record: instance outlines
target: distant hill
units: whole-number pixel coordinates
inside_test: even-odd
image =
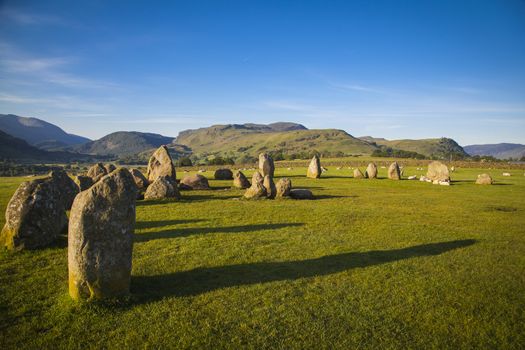
[[[500,143],[498,144],[492,144],[472,145],[464,146],[464,150],[469,154],[473,156],[478,155],[492,156],[499,159],[519,159],[525,156],[525,145],[521,144],[505,143]]]
[[[52,162],[62,162],[85,161],[92,160],[92,157],[80,154],[65,152],[55,152],[43,150],[30,145],[24,140],[10,135],[0,130],[0,159],[6,159],[19,162],[31,162],[35,163]]]
[[[157,134],[148,133],[120,131],[109,134],[98,140],[71,147],[70,149],[75,150],[76,152],[95,155],[113,155],[118,157],[122,157],[134,155],[153,149],[158,148],[159,146],[172,143],[174,139],[173,137],[168,137]]]
[[[10,135],[24,140],[31,145],[44,149],[56,149],[65,146],[80,144],[91,141],[87,138],[67,133],[57,126],[36,118],[32,118],[22,117],[10,114],[0,114],[0,130]]]
[[[342,130],[331,129],[315,130],[310,130],[299,124],[289,123],[276,123],[271,125],[248,124],[241,124],[215,125],[210,127],[184,131],[180,132],[176,139],[176,143],[190,147],[195,155],[200,156],[211,154],[236,158],[246,155],[254,157],[263,151],[281,152],[287,154],[309,154],[314,151],[324,154],[369,154],[377,147],[356,138]]]
[[[427,157],[446,158],[452,154],[453,154],[460,158],[469,156],[466,151],[455,141],[449,138],[423,139],[413,140],[409,139],[395,140],[387,140],[383,138],[374,138],[370,136],[359,137],[362,140],[382,146],[390,147],[395,149],[418,153]]]

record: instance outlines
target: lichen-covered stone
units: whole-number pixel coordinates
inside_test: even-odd
[[[267,198],[272,199],[274,199],[276,195],[276,187],[274,182],[271,176],[267,175],[265,177],[264,175],[263,185],[266,190],[266,192]]]
[[[357,179],[362,179],[364,178],[364,174],[362,173],[360,169],[356,168],[357,169],[354,169],[353,173],[353,177]]]
[[[147,178],[143,175],[141,171],[135,168],[134,168],[130,170],[131,175],[132,175],[137,188],[139,192],[146,190],[149,184],[149,182]]]
[[[119,168],[87,190],[82,192],[76,197],[71,210],[68,237],[69,294],[74,300],[85,300],[111,298],[129,294],[132,262],[133,237],[135,222],[135,210],[136,186],[132,176],[127,169]]]
[[[272,158],[266,153],[261,153],[259,156],[259,169],[263,177],[267,175],[270,175],[273,179],[275,168],[274,163]]]
[[[377,178],[377,171],[378,173],[377,167],[375,163],[369,163],[365,172],[365,177],[371,179]]]
[[[394,162],[389,166],[388,171],[388,178],[394,180],[400,180],[401,178],[401,171],[397,162]]]
[[[65,201],[57,181],[52,177],[42,178],[22,183],[18,188],[7,205],[5,216],[6,222],[0,236],[0,241],[9,249],[13,250],[36,249],[48,246],[57,239],[59,235],[65,231],[67,224]]]
[[[207,178],[204,176],[199,174],[196,174],[192,175],[186,176],[181,180],[180,187],[181,189],[198,190],[206,190],[210,189],[209,183]]]
[[[164,199],[169,198],[180,199],[181,196],[176,183],[170,176],[162,176],[159,177],[149,185],[144,195],[144,199],[147,200]]]
[[[493,184],[493,180],[489,174],[483,173],[485,174],[482,174],[478,175],[476,182],[476,184],[485,185],[491,185]]]
[[[237,171],[234,175],[233,184],[234,187],[241,189],[245,189],[250,187],[251,185],[249,181],[246,177],[241,171]]]
[[[442,163],[438,161],[432,161],[428,166],[428,170],[426,176],[428,178],[434,182],[434,181],[443,182],[447,181],[448,182],[450,181],[450,177],[448,167]]]
[[[90,188],[93,184],[93,181],[91,177],[83,175],[79,175],[75,177],[74,181],[77,186],[80,192]]]
[[[62,199],[63,199],[65,208],[68,210],[71,208],[74,199],[79,192],[79,189],[74,180],[69,177],[67,173],[63,170],[54,170],[48,175],[54,179],[60,190]]]
[[[292,183],[290,179],[288,178],[281,178],[276,184],[276,196],[277,198],[288,197],[290,196],[290,192],[292,188]]]
[[[174,182],[176,179],[176,171],[167,147],[163,145],[156,150],[149,160],[147,171],[147,177],[150,183],[154,182],[158,177],[163,176],[169,176]]]
[[[256,198],[261,198],[266,197],[267,193],[266,189],[263,184],[264,180],[264,179],[261,174],[257,171],[253,174],[252,180],[252,184],[247,190],[244,195],[244,197],[249,199]]]
[[[217,169],[214,174],[214,178],[217,180],[233,180],[233,172],[229,169],[223,168],[225,169]]]
[[[102,163],[98,163],[89,168],[89,169],[87,173],[87,176],[91,177],[93,181],[93,183],[95,183],[100,180],[103,176],[107,175],[107,171],[103,164]]]
[[[307,170],[307,177],[312,178],[320,178],[323,171],[321,165],[319,157],[315,154],[311,161]]]
[[[104,167],[106,170],[107,174],[111,173],[112,172],[117,169],[115,165],[111,163],[104,165]]]

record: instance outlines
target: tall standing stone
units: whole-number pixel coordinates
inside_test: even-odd
[[[272,158],[266,153],[261,153],[259,156],[259,169],[263,177],[267,175],[270,175],[273,179],[275,168],[274,163]]]
[[[80,193],[75,199],[70,215],[68,245],[69,295],[76,300],[100,299],[121,296],[129,293],[132,262],[133,237],[135,222],[135,210],[136,186],[132,176],[127,169],[119,168],[87,190]]]
[[[365,177],[370,179],[374,178],[377,178],[377,168],[376,164],[373,163],[369,163],[365,172]]]
[[[102,163],[98,163],[89,168],[89,169],[87,173],[87,176],[91,177],[93,181],[93,183],[95,183],[100,180],[103,176],[107,175],[107,171],[103,164]]]
[[[241,171],[237,171],[234,175],[233,186],[237,188],[244,189],[249,188],[251,185],[249,181],[246,177]]]
[[[433,181],[432,182],[436,181],[437,183],[442,182],[450,182],[450,176],[449,171],[447,166],[442,163],[438,161],[433,161],[428,165],[428,169],[426,177]]]
[[[322,170],[320,160],[318,156],[314,155],[309,165],[307,172],[307,177],[312,178],[320,178],[321,176]]]
[[[152,155],[149,160],[147,171],[147,177],[150,182],[155,181],[158,177],[162,176],[166,176],[171,177],[174,182],[176,179],[176,172],[170,155],[167,147],[163,145],[158,148]]]
[[[401,178],[401,172],[399,166],[397,162],[395,162],[391,164],[388,169],[388,178],[394,180],[400,180]]]
[[[9,249],[13,250],[36,249],[48,246],[57,239],[60,234],[65,231],[67,224],[66,208],[64,199],[57,181],[52,177],[40,179],[24,182],[20,185],[8,203],[5,215],[6,222],[0,235],[0,241]]]
[[[269,199],[274,199],[276,195],[276,187],[272,177],[270,175],[266,175],[265,177],[264,175],[263,185],[266,190],[266,194]]]

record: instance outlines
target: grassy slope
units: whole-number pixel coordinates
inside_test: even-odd
[[[295,187],[309,187],[320,199],[313,201],[237,201],[242,190],[185,192],[183,202],[141,202],[137,208],[137,231],[133,265],[132,299],[124,306],[92,306],[75,304],[67,297],[67,251],[61,246],[36,252],[15,254],[4,251],[0,252],[0,348],[101,348],[151,347],[264,348],[518,348],[525,343],[525,235],[525,178],[522,170],[512,170],[513,177],[501,177],[501,171],[491,170],[499,185],[480,187],[471,183],[478,171],[474,169],[461,169],[452,176],[457,182],[448,188],[414,181],[358,180],[347,178],[351,171],[330,169],[328,176],[319,180],[304,179],[305,168],[292,170],[278,169],[277,176],[290,175]],[[22,179],[4,179],[0,180],[0,211],[4,211],[8,199]],[[228,186],[230,181],[211,181],[212,187]],[[379,175],[384,178],[386,170],[380,169]],[[421,173],[408,168],[406,173]]]
[[[340,130],[329,129],[323,130],[299,130],[295,131],[263,133],[250,130],[219,127],[211,127],[186,135],[179,136],[175,142],[191,147],[194,153],[198,154],[207,153],[219,153],[233,155],[242,155],[243,151],[239,151],[239,148],[246,148],[245,152],[255,157],[261,152],[267,150],[284,149],[288,153],[308,152],[314,149],[323,152],[335,152],[339,151],[349,154],[370,154],[376,147],[355,138]]]
[[[367,140],[375,142],[379,145],[382,145],[396,149],[414,152],[428,156],[440,154],[443,151],[440,147],[440,143],[441,139],[438,138],[434,139],[422,139],[414,140],[410,139],[392,140],[365,138]],[[458,152],[463,153],[461,147],[456,145]],[[455,142],[450,140],[449,142]]]

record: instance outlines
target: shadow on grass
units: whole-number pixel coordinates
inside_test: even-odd
[[[151,221],[140,221],[136,222],[135,228],[138,229],[146,229],[166,226],[183,224],[207,221],[208,220],[200,219],[183,219],[181,220],[173,220]]]
[[[268,262],[201,268],[176,273],[153,276],[132,276],[132,292],[139,303],[145,303],[173,296],[192,296],[224,288],[262,283],[297,279],[328,275],[356,268],[362,268],[410,258],[438,255],[454,249],[462,248],[475,244],[475,240],[469,239],[419,245],[400,249],[338,254],[312,259],[298,261]]]
[[[354,195],[350,195],[346,196],[342,195],[315,195],[314,193],[314,200],[326,199],[343,198],[357,198],[360,196]]]
[[[137,242],[145,242],[156,239],[160,239],[182,237],[186,237],[192,235],[196,235],[214,233],[237,233],[270,230],[274,230],[287,227],[292,227],[303,226],[303,223],[277,223],[275,224],[264,224],[244,225],[220,227],[201,227],[183,228],[167,230],[163,230],[149,233],[137,234],[136,233],[134,241]]]

